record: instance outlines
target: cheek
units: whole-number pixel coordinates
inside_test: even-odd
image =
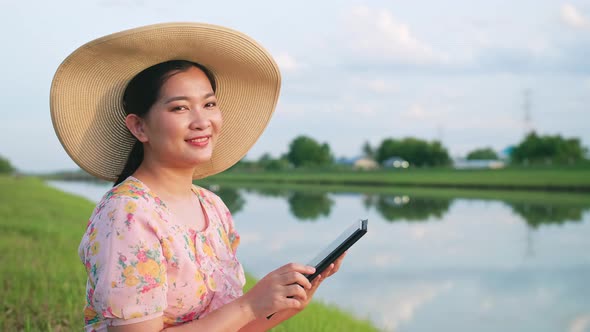
[[[218,132],[221,130],[223,122],[223,120],[221,112],[218,112],[212,119],[211,121],[217,132]]]
[[[180,132],[177,127],[178,125],[174,121],[170,121],[168,117],[163,116],[159,117],[153,117],[150,124],[149,129],[149,138],[156,144],[163,143],[167,140],[164,138],[172,138]]]

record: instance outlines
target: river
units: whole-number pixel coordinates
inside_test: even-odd
[[[315,297],[323,302],[336,305],[360,318],[366,318],[385,331],[536,331],[590,332],[590,204],[563,204],[520,202],[487,199],[437,198],[401,194],[382,195],[357,193],[299,192],[282,188],[266,189],[229,188],[214,186],[215,190],[232,210],[237,228],[242,238],[238,254],[247,271],[259,278],[279,266],[291,261],[306,263],[355,220],[366,217],[369,221],[369,231],[349,252],[340,271],[323,283]],[[52,186],[87,198],[95,202],[108,190],[109,185],[81,182],[50,181]]]

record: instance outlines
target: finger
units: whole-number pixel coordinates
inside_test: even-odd
[[[323,279],[323,275],[321,274],[320,274],[316,276],[312,283],[311,291],[314,292],[318,288],[321,283]]]
[[[285,305],[287,306],[283,309],[288,309],[292,308],[293,309],[297,309],[301,307],[302,306],[302,302],[299,299],[295,298],[286,298],[285,301],[286,299]]]
[[[312,287],[311,283],[307,278],[306,276],[300,273],[296,273],[293,283],[295,283],[305,289],[309,289]]]
[[[297,299],[302,302],[305,302],[307,299],[307,294],[304,288],[300,287],[298,284],[294,284],[285,287],[287,297],[292,297]]]
[[[289,285],[296,284],[303,288],[308,289],[311,287],[311,284],[307,278],[302,274],[298,272],[293,271],[291,272],[285,273],[281,275],[280,274],[280,279],[279,281],[280,285],[285,286]]]
[[[334,263],[333,263],[329,265],[322,273],[326,278],[333,274],[334,267]]]
[[[282,274],[294,271],[298,272],[302,274],[311,274],[315,272],[315,268],[314,267],[301,264],[297,263],[289,263],[285,265],[276,270],[279,274]]]
[[[333,274],[339,271],[340,268],[342,264],[342,260],[338,261],[337,260],[334,264],[334,269],[333,267],[332,274]]]
[[[340,268],[344,259],[345,255],[346,257],[346,252],[338,258],[334,263],[334,269],[332,270],[332,274],[336,273]]]

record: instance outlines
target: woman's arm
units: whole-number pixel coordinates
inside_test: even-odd
[[[310,302],[319,286],[325,278],[329,277],[338,271],[346,253],[345,252],[321,274],[316,277],[311,284],[311,287],[306,289],[306,300],[302,302],[299,308],[284,310],[273,315],[269,319],[265,317],[254,320],[238,331],[241,332],[253,332],[266,331],[274,327],[302,311]]]
[[[239,330],[250,322],[263,319],[273,313],[302,308],[303,303],[307,303],[307,294],[305,289],[311,289],[312,285],[303,274],[314,273],[314,268],[298,264],[290,263],[270,273],[258,282],[248,293],[212,312],[204,317],[185,324],[164,329],[163,318],[159,317],[139,323],[108,327],[108,332],[156,332],[164,330],[168,332],[222,331],[234,332]],[[275,324],[279,324],[274,319]]]

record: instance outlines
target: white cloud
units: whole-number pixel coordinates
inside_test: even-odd
[[[579,316],[577,317],[572,321],[570,325],[569,332],[580,332],[589,331],[586,329],[590,328],[590,314],[586,314],[586,315]]]
[[[411,229],[411,234],[412,238],[416,240],[420,240],[424,238],[427,232],[427,230],[425,227],[421,226],[416,226]]]
[[[590,29],[590,20],[579,12],[577,8],[570,4],[564,4],[561,8],[561,18],[563,22],[570,26],[574,28],[583,29]]]
[[[276,112],[278,113],[292,115],[296,116],[300,116],[305,114],[306,105],[302,104],[290,103],[285,102],[280,99],[279,98],[279,102],[276,108]]]
[[[380,268],[388,268],[392,266],[396,265],[401,261],[401,257],[398,255],[390,253],[383,253],[381,254],[376,254],[373,258],[373,263],[375,267]]]
[[[420,120],[424,120],[430,117],[430,116],[424,109],[422,105],[418,104],[413,104],[409,109],[409,110],[404,113],[403,116],[408,118]]]
[[[292,72],[296,71],[302,67],[301,63],[298,62],[294,57],[287,53],[280,53],[273,57],[274,58],[282,72]]]
[[[350,32],[350,47],[355,51],[368,56],[392,60],[403,63],[420,64],[437,63],[442,61],[443,57],[435,52],[430,46],[413,36],[408,25],[397,21],[389,11],[384,9],[373,9],[363,6],[353,8],[348,14],[347,21],[347,27]]]
[[[399,91],[399,84],[394,83],[392,82],[388,82],[382,79],[373,79],[375,80],[370,80],[365,82],[366,85],[368,89],[374,92],[379,93],[385,94],[390,93],[395,93]]]
[[[484,299],[480,304],[480,307],[481,311],[486,312],[488,312],[492,310],[495,306],[494,300],[491,298],[486,298],[488,299]]]
[[[424,284],[419,287],[415,287],[414,289],[400,290],[384,303],[379,303],[380,306],[388,308],[387,313],[381,317],[384,326],[389,330],[395,330],[405,322],[409,322],[413,319],[416,312],[423,306],[444,292],[448,291],[453,288],[453,283],[448,281],[433,285]]]

